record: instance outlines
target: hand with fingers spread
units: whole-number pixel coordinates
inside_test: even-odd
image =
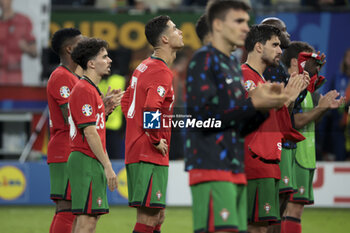
[[[321,96],[317,107],[325,109],[334,109],[340,107],[344,102],[345,104],[345,97],[340,97],[339,99],[335,99],[339,96],[339,94],[336,90],[332,90],[328,92],[323,96],[322,94]]]
[[[110,191],[115,191],[113,190],[117,189],[118,185],[117,181],[117,177],[111,165],[106,167],[104,168],[106,169],[104,169],[107,181],[108,189],[109,187]]]
[[[106,116],[112,113],[116,107],[120,105],[120,102],[122,97],[124,93],[125,92],[120,89],[114,89],[112,91],[110,85],[105,96],[102,93],[102,97],[105,107]]]
[[[168,152],[168,147],[166,139],[161,139],[158,145],[154,145],[157,150],[161,152],[160,153],[164,156],[166,156]]]

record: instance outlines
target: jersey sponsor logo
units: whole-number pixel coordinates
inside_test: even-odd
[[[267,214],[269,213],[271,209],[271,205],[268,203],[267,202],[264,206],[264,209]]]
[[[160,129],[161,123],[161,114],[158,109],[156,112],[152,111],[145,111],[143,115],[143,128],[146,129]]]
[[[85,116],[91,116],[93,111],[91,105],[87,104],[86,104],[82,107],[82,111]]]
[[[255,87],[256,89],[256,87],[255,83],[251,80],[247,80],[244,84],[244,86],[246,90],[246,91],[250,91],[254,89]]]
[[[103,104],[99,105],[98,104],[98,109],[101,109],[103,105]]]
[[[228,217],[229,217],[230,213],[226,208],[223,208],[220,213],[220,215],[223,220],[223,221],[227,221]]]
[[[66,86],[62,86],[60,89],[60,93],[61,97],[66,98],[68,98],[70,95],[70,89]]]
[[[157,91],[158,94],[162,97],[164,97],[165,93],[165,91],[164,87],[160,86],[158,86]]]
[[[161,196],[162,198],[162,194],[159,189],[156,194],[158,202],[159,200],[160,202]]]
[[[22,171],[18,168],[14,166],[4,166],[0,168],[0,199],[9,200],[14,200],[20,197],[24,192],[26,188],[26,179]]]

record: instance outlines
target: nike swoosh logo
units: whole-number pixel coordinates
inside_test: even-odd
[[[102,104],[98,106],[98,109],[101,109],[103,105],[104,104]]]
[[[233,79],[231,78],[226,78],[225,80],[227,84],[231,84],[233,81]]]

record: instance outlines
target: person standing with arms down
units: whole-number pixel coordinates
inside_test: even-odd
[[[244,45],[244,41],[249,30],[248,24],[249,18],[249,6],[242,2],[229,0],[209,2],[206,12],[213,43],[199,49],[194,55],[189,65],[187,77],[187,114],[192,116],[192,119],[205,120],[214,118],[221,122],[221,127],[214,129],[195,129],[187,132],[186,141],[186,149],[185,168],[189,173],[189,180],[192,192],[194,232],[234,232],[247,230],[246,179],[244,172],[244,150],[243,146],[244,136],[255,129],[267,118],[267,114],[259,111],[283,106],[287,98],[282,92],[284,87],[279,84],[263,84],[259,85],[249,99],[245,99],[242,75],[239,62],[230,55],[234,47]]]
[[[82,67],[84,76],[74,87],[69,99],[69,114],[71,153],[68,160],[68,175],[71,186],[72,202],[72,212],[78,216],[74,233],[91,233],[95,232],[97,222],[100,215],[108,213],[109,209],[106,191],[107,185],[111,191],[117,189],[117,179],[106,151],[105,139],[106,135],[105,121],[106,115],[101,93],[97,87],[103,75],[110,75],[111,60],[108,56],[107,50],[108,46],[107,42],[97,39],[89,38],[81,41],[72,52],[72,57],[73,61]]]
[[[153,55],[142,62],[133,73],[130,85],[127,89],[122,100],[122,110],[126,118],[125,161],[127,173],[128,185],[129,207],[137,207],[137,220],[133,232],[143,232],[148,233],[159,232],[165,217],[165,199],[168,177],[169,151],[171,132],[171,128],[164,129],[160,125],[162,115],[172,115],[173,109],[173,104],[175,99],[172,84],[173,75],[169,68],[176,56],[176,52],[184,46],[182,38],[182,33],[171,20],[168,16],[158,16],[149,21],[146,25],[145,30],[146,37],[148,41],[153,47],[154,51]],[[157,123],[157,128],[152,129],[149,126]],[[147,125],[145,121],[148,115],[150,118]]]
[[[77,66],[70,56],[75,46],[82,38],[81,32],[77,29],[71,28],[66,28],[58,31],[53,35],[51,43],[52,49],[60,58],[60,65],[54,70],[49,79],[47,86],[48,103],[50,114],[50,140],[48,144],[47,160],[50,170],[50,198],[56,202],[56,213],[52,221],[50,229],[50,233],[70,233],[72,230],[72,225],[75,218],[71,211],[70,186],[68,181],[67,162],[70,152],[70,147],[68,142],[69,138],[68,109],[68,99],[74,86],[80,79],[74,72]]]

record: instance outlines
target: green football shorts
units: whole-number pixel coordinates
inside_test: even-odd
[[[279,204],[279,181],[274,178],[263,178],[259,179],[248,180],[248,192],[247,190],[248,196],[248,223],[261,222],[268,222],[271,224],[275,224],[280,221]]]
[[[72,211],[74,214],[95,215],[105,214],[109,212],[109,208],[108,203],[106,190],[107,188],[107,182],[102,164],[97,160],[90,157],[82,153],[77,151],[73,151],[70,155],[68,161],[68,176],[70,183],[71,187],[72,205]]]
[[[165,208],[166,204],[166,194],[168,178],[168,166],[164,166],[143,162],[138,163],[126,164],[128,191],[129,206],[134,207],[162,208]]]
[[[291,193],[296,192],[296,187],[294,175],[295,157],[296,149],[287,149],[283,148],[282,151],[281,157],[281,161],[279,165],[281,173],[281,178],[279,181],[279,193]]]
[[[65,163],[51,163],[49,164],[50,176],[50,198],[55,201],[60,200],[71,200],[71,194],[70,185],[68,179],[67,163],[63,162]]]
[[[215,181],[202,183],[191,186],[193,206],[192,204],[193,213],[194,233],[222,231],[225,232],[236,232],[247,231],[247,221],[246,217],[247,213],[247,189],[245,185],[239,185],[223,181]]]
[[[290,198],[290,201],[307,205],[310,205],[314,203],[313,186],[312,187],[313,182],[314,170],[302,168],[298,163],[299,162],[295,162],[294,173],[297,188],[297,192],[293,194]]]

